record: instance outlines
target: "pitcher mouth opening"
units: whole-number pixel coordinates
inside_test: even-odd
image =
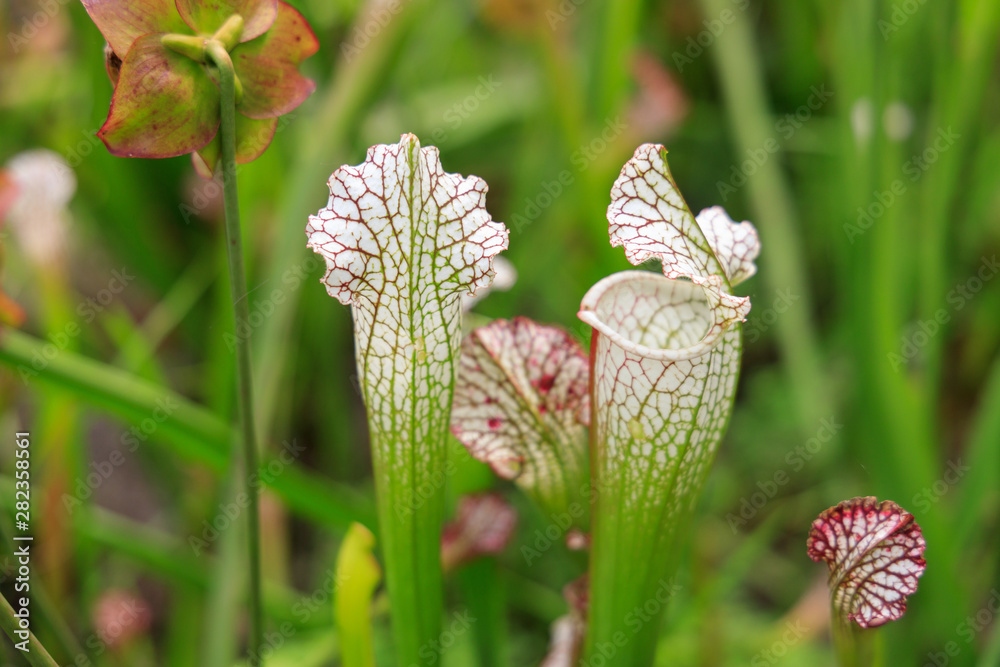
[[[663,361],[677,361],[697,358],[711,351],[719,339],[734,322],[722,300],[722,295],[707,286],[684,280],[669,279],[660,274],[647,271],[623,271],[603,279],[590,288],[582,300],[578,317],[583,321],[624,349],[641,357]]]

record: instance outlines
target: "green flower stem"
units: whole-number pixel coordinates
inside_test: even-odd
[[[208,56],[218,69],[220,75],[221,101],[221,135],[223,180],[228,259],[235,323],[249,321],[249,312],[240,225],[235,153],[236,76],[231,58],[222,43],[213,40],[208,46]],[[251,476],[258,468],[258,457],[253,410],[252,380],[249,342],[246,337],[236,336],[238,394],[244,456],[244,491],[249,496],[248,516],[248,549],[250,564],[250,587],[249,666],[254,667],[261,665],[262,633],[261,574],[259,500],[257,489],[250,481]]]
[[[28,646],[29,650],[23,654],[32,667],[59,667],[57,663],[49,654],[33,633],[29,633]],[[4,596],[0,596],[0,624],[7,635],[15,644],[21,641],[15,633],[19,628],[19,620],[15,615],[14,610]]]

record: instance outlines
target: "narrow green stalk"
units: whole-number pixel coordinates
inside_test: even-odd
[[[36,382],[60,391],[68,392],[89,404],[117,415],[130,423],[139,424],[157,414],[166,414],[163,422],[157,421],[156,437],[148,441],[153,444],[163,442],[174,452],[219,474],[227,470],[233,429],[216,415],[167,388],[161,387],[119,369],[65,350],[60,351],[51,343],[14,330],[5,330],[0,340],[0,363],[10,368],[12,374],[32,385]],[[344,530],[355,521],[374,527],[374,511],[369,500],[350,488],[306,471],[297,462],[283,467],[281,475],[261,477],[262,481],[298,515],[339,530]]]
[[[240,225],[235,152],[236,77],[232,62],[225,48],[221,43],[213,41],[208,45],[208,57],[218,67],[221,91],[221,124],[222,162],[228,260],[235,321],[236,325],[249,320],[249,312]],[[252,382],[249,341],[244,336],[236,336],[238,397],[244,456],[244,491],[249,496],[248,517],[248,549],[250,565],[249,625],[249,667],[257,667],[262,664],[261,655],[263,629],[261,595],[259,498],[256,487],[250,483],[251,476],[258,468],[258,459],[253,411]]]
[[[33,633],[29,633],[28,644],[28,651],[23,653],[31,667],[59,667],[57,663],[49,654]],[[21,641],[15,633],[20,629],[18,617],[6,598],[0,595],[0,624],[12,642],[16,644]]]
[[[835,647],[840,667],[883,667],[884,663],[883,643],[880,634],[875,630],[858,628],[853,622],[845,622],[839,617],[840,611],[833,607],[831,623]]]

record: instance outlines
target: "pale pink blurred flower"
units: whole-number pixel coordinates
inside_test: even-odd
[[[152,621],[152,610],[144,600],[126,591],[113,589],[103,593],[97,602],[93,614],[93,623],[98,637],[110,648],[114,649],[125,645],[148,630]]]
[[[11,232],[17,241],[23,254],[32,261],[43,266],[52,266],[64,263],[66,254],[70,217],[67,206],[76,190],[76,178],[71,168],[60,155],[45,149],[34,149],[16,155],[5,165],[17,192],[7,216]]]

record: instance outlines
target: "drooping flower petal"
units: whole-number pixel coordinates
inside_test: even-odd
[[[608,209],[609,230],[612,246],[623,246],[628,260],[636,265],[654,257],[661,261],[664,275],[669,278],[685,277],[720,288],[723,276],[733,285],[755,273],[753,261],[759,253],[759,243],[754,227],[747,222],[735,225],[719,206],[707,209],[695,219],[676,186],[666,159],[666,148],[657,144],[642,144],[623,168],[611,191],[612,202]]]
[[[286,114],[300,105],[315,89],[315,83],[298,72],[298,65],[318,50],[318,42],[308,23],[295,9],[283,2],[278,2],[277,18],[271,29],[256,39],[240,45],[233,50],[232,55],[237,74],[243,85],[244,95],[238,111],[251,118],[271,118]]]
[[[260,157],[270,144],[276,131],[278,118],[258,119],[251,119],[237,113],[236,118],[236,161],[240,164],[248,163]],[[211,141],[192,155],[194,168],[200,177],[207,179],[212,179],[221,155],[221,139],[218,134]]]
[[[163,46],[158,35],[146,35],[138,39],[124,60],[108,118],[98,134],[112,154],[123,157],[163,158],[186,154],[202,148],[215,136],[219,123],[219,89],[208,76],[201,65]]]
[[[585,420],[589,415],[589,361],[585,352],[568,333],[558,328],[540,325],[526,318],[516,318],[512,321],[498,320],[475,330],[464,339],[452,415],[452,432],[474,458],[487,463],[502,477],[514,480],[549,512],[564,512],[585,480],[587,457]]]
[[[156,33],[187,32],[187,28],[178,13],[173,0],[82,0],[82,4],[117,56],[124,60],[134,42],[141,36]]]
[[[492,493],[470,496],[461,498],[455,519],[445,526],[442,535],[442,560],[445,571],[450,571],[463,564],[480,557],[498,554],[507,546],[517,526],[517,512],[500,495]]]
[[[876,627],[901,617],[906,609],[906,597],[916,592],[918,580],[927,566],[923,555],[926,545],[919,526],[912,515],[892,501],[879,502],[870,496],[850,499],[823,511],[813,523],[807,543],[808,556],[816,562],[826,562],[830,569],[830,583],[834,607],[845,621],[853,620],[862,628]]]
[[[243,32],[239,42],[246,42],[263,34],[273,25],[278,14],[278,0],[176,0],[176,8],[183,20],[194,32],[207,35],[215,33],[231,15],[238,14],[244,21]]]

